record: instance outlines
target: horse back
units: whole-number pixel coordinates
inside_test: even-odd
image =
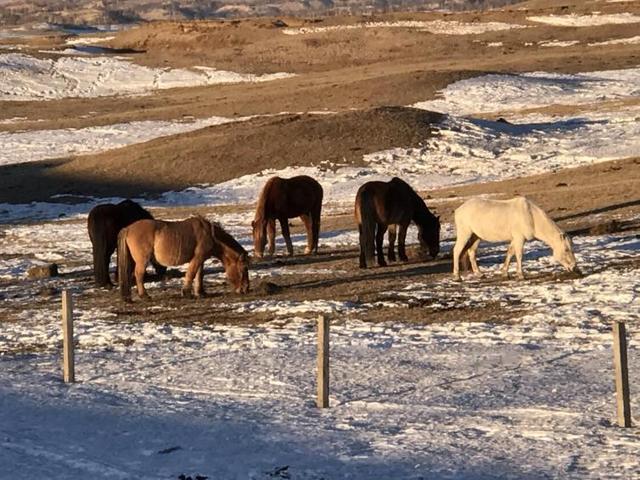
[[[205,259],[213,254],[214,243],[210,223],[201,217],[193,217],[182,221],[174,222],[166,222],[156,221],[154,229],[153,249],[157,262],[167,266],[175,266],[190,262],[195,256]],[[144,221],[138,221],[135,225]]]
[[[313,178],[305,175],[301,175],[287,179],[276,177],[271,178],[265,186],[262,194],[264,198],[262,215],[266,218],[274,218],[283,217],[290,218],[318,211],[321,207],[323,196],[323,190],[321,185]]]
[[[534,223],[530,203],[525,197],[518,197],[508,200],[496,200],[477,197],[468,200],[455,210],[454,215],[457,232],[470,231],[482,239],[491,242],[511,241],[515,237],[522,237],[530,241],[534,236]]]

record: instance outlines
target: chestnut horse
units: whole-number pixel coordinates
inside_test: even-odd
[[[323,190],[320,184],[314,179],[308,176],[303,175],[286,179],[278,177],[271,177],[264,186],[257,203],[255,217],[252,223],[255,257],[262,258],[268,238],[267,255],[273,255],[275,248],[275,220],[279,221],[289,256],[293,254],[293,246],[291,241],[288,220],[290,218],[300,216],[305,225],[307,233],[307,246],[304,254],[317,253],[320,226]]]
[[[92,244],[94,277],[96,287],[113,287],[109,275],[109,267],[110,259],[117,246],[118,233],[123,228],[138,220],[145,219],[153,219],[152,215],[138,204],[128,199],[116,204],[103,204],[95,206],[89,213],[87,224],[89,236]],[[165,274],[166,268],[153,262],[156,272],[160,275]],[[118,281],[117,269],[114,280]]]
[[[189,263],[182,290],[182,296],[190,297],[192,285],[196,296],[204,295],[203,275],[204,271],[203,262],[213,255],[222,261],[228,280],[237,293],[246,293],[249,287],[248,270],[248,254],[219,224],[213,224],[199,215],[182,221],[172,222],[146,219],[138,221],[120,231],[118,238],[118,262],[120,294],[124,301],[131,301],[131,282],[135,262],[135,279],[139,298],[148,298],[143,282],[146,266],[153,256],[161,265],[174,266]]]
[[[385,232],[391,225],[389,252],[389,259],[394,261],[393,244],[397,224],[398,228],[398,251],[400,260],[407,261],[405,246],[406,233],[410,222],[414,221],[418,228],[418,239],[423,249],[428,249],[431,256],[435,258],[439,251],[440,227],[439,217],[432,214],[421,197],[404,181],[395,177],[388,182],[373,181],[363,184],[357,192],[355,206],[355,217],[358,224],[360,249],[360,268],[366,268],[368,263],[372,264],[375,250],[379,266],[386,266],[382,247]]]

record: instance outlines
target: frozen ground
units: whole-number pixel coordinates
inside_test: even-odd
[[[82,204],[1,205],[0,312],[0,478],[173,478],[199,474],[218,479],[460,479],[634,478],[640,476],[638,431],[613,427],[614,405],[609,323],[617,318],[628,322],[632,340],[638,336],[638,266],[640,243],[637,232],[574,239],[582,278],[562,278],[546,247],[538,242],[527,244],[526,282],[496,281],[494,276],[504,256],[504,246],[481,248],[480,264],[487,278],[468,277],[461,284],[439,275],[437,282],[415,276],[398,282],[375,303],[327,298],[308,300],[233,297],[212,303],[205,316],[184,318],[187,303],[89,307],[80,301],[76,310],[78,384],[67,386],[60,383],[60,317],[56,288],[70,288],[78,298],[99,294],[86,285],[91,250],[82,217],[98,199]],[[436,105],[449,114],[437,137],[418,149],[400,149],[368,155],[365,169],[331,164],[332,170],[303,170],[319,177],[327,189],[326,199],[339,207],[352,200],[356,186],[367,180],[400,174],[422,188],[523,175],[638,154],[638,110],[634,106],[561,117],[520,111],[560,103],[579,105],[638,98],[638,70],[630,70],[567,76],[547,74],[485,76],[450,86]],[[252,202],[268,174],[304,173],[294,168],[280,172],[267,171],[214,186],[170,193],[146,205],[165,206]],[[332,318],[331,410],[319,411],[314,407],[315,319],[320,312]],[[283,265],[273,269],[251,270],[252,281],[272,276],[344,274],[331,268]],[[417,324],[404,321],[410,308],[443,313],[460,310],[458,322]],[[53,280],[20,281],[30,264],[58,261],[65,276]],[[45,138],[2,135],[24,157],[41,154]],[[220,219],[247,246],[251,213],[234,213]],[[353,248],[358,240],[354,230],[324,231],[321,244]],[[226,312],[269,315],[270,322],[245,325],[216,322]],[[475,323],[467,321],[466,312],[489,305],[512,316]],[[478,112],[503,112],[511,124],[463,116]],[[79,132],[64,131],[60,137],[48,130],[52,153]],[[367,321],[367,314],[382,307],[392,312],[391,320],[376,324]],[[631,340],[631,384],[638,384],[638,348]],[[140,309],[151,319],[157,313],[175,312],[175,321],[138,321]],[[93,130],[75,148],[110,137]],[[24,219],[55,218],[62,214],[73,219],[24,224]],[[453,231],[446,225],[442,252],[450,251]],[[219,271],[207,275],[207,282],[221,284]]]
[[[291,35],[310,34],[349,30],[364,28],[405,28],[416,29],[436,34],[458,35],[481,34],[486,32],[525,28],[527,26],[497,22],[491,22],[465,23],[454,21],[438,21],[407,21],[385,22],[369,22],[353,25],[342,25],[319,27],[305,27],[293,29],[290,28],[281,30],[284,34]]]
[[[203,66],[191,70],[181,69],[156,69],[137,65],[126,58],[102,56],[98,57],[62,57],[55,59],[41,59],[19,53],[0,54],[0,100],[43,100],[73,97],[97,97],[101,96],[143,94],[153,90],[227,83],[258,82],[269,81],[292,76],[286,73],[279,73],[260,75],[236,73]]]
[[[572,27],[586,27],[613,24],[623,24],[640,23],[640,16],[628,13],[606,14],[594,13],[590,15],[579,15],[575,14],[563,15],[557,15],[535,16],[527,17],[529,21],[557,26]]]
[[[363,181],[400,175],[422,190],[448,185],[506,178],[516,175],[526,175],[635,155],[640,150],[640,111],[634,103],[626,107],[561,116],[557,115],[527,114],[526,110],[554,105],[596,105],[612,101],[637,100],[640,95],[640,68],[565,75],[540,72],[514,75],[486,75],[454,83],[442,91],[440,99],[417,103],[415,107],[451,114],[438,129],[440,134],[427,140],[422,148],[397,148],[364,156],[367,166],[362,168],[331,164],[304,168],[292,167],[280,171],[268,170],[204,188],[193,188],[180,192],[168,192],[154,205],[252,203],[267,177],[277,174],[284,176],[305,173],[316,177],[324,186],[327,200],[334,202],[350,202],[353,194]],[[0,164],[20,163],[80,153],[95,152],[232,120],[216,117],[191,121],[161,122],[139,122],[81,129],[46,130],[0,134]],[[0,221],[14,221],[23,218],[37,219],[87,212],[94,202],[89,198],[87,204],[73,205],[41,203],[26,205],[0,205]],[[510,124],[460,117],[476,113],[499,113],[515,124]]]
[[[640,473],[635,453],[640,444],[636,433],[613,428],[612,366],[610,344],[610,319],[625,318],[636,336],[638,315],[633,309],[638,299],[637,271],[624,267],[599,271],[602,265],[638,257],[638,237],[617,235],[577,241],[578,257],[586,277],[566,282],[512,282],[498,285],[472,279],[461,285],[446,280],[437,288],[422,282],[399,285],[384,304],[397,309],[397,321],[374,325],[360,319],[372,305],[331,302],[236,302],[218,307],[272,311],[273,321],[255,327],[211,323],[169,324],[131,322],[122,311],[79,310],[76,324],[78,385],[62,386],[59,379],[59,313],[36,306],[3,325],[2,349],[35,351],[39,354],[5,355],[0,383],[0,462],[34,478],[176,478],[181,474],[227,479],[445,478],[466,479],[600,478],[605,469],[609,478],[629,479]],[[402,322],[404,308],[413,301],[433,310],[496,301],[525,315],[509,323],[465,323],[411,325]],[[332,317],[331,348],[331,409],[321,412],[314,407],[314,319],[319,312]],[[551,270],[544,248],[533,243],[527,259],[528,273]],[[482,257],[482,267],[493,273],[501,260],[491,250]],[[632,381],[637,383],[637,347],[631,343]],[[151,304],[149,310],[170,308]]]

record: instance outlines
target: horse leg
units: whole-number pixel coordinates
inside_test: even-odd
[[[396,261],[395,250],[395,243],[397,235],[397,228],[395,224],[391,224],[393,225],[389,225],[388,232],[388,259],[391,263]]]
[[[473,273],[478,276],[482,277],[482,274],[479,269],[476,258],[476,254],[480,241],[480,237],[479,239],[476,235],[472,235],[472,241],[471,245],[468,249],[468,253],[469,259]]]
[[[522,268],[522,259],[524,247],[524,243],[525,241],[523,237],[518,239],[513,239],[512,244],[514,249],[517,265],[517,276],[519,280],[524,280],[525,278]]]
[[[268,244],[267,247],[267,256],[273,256],[275,252],[275,244],[276,230],[275,219],[268,219],[267,222],[266,231]]]
[[[404,262],[408,261],[408,257],[407,257],[405,244],[406,242],[406,237],[408,225],[400,224],[399,228],[398,237],[398,251],[400,260]]]
[[[192,298],[192,288],[194,277],[195,277],[199,267],[201,264],[200,260],[194,257],[189,263],[186,274],[185,275],[183,287],[181,293],[183,298]]]
[[[314,254],[318,254],[319,238],[320,229],[321,221],[321,205],[316,211],[312,212],[311,216],[312,224],[312,250]]]
[[[286,245],[287,251],[289,256],[293,256],[293,247],[290,235],[288,220],[287,218],[280,218],[279,220],[281,227],[282,234],[284,238]]]
[[[468,231],[463,231],[460,229],[457,230],[457,236],[453,251],[453,274],[454,280],[462,280],[459,271],[460,263],[460,258],[470,238],[471,238],[472,232]]]
[[[313,252],[314,245],[313,244],[313,227],[311,218],[309,214],[305,214],[300,216],[305,226],[307,234],[307,246],[304,253],[307,255]]]
[[[502,268],[501,269],[500,273],[508,278],[509,278],[509,272],[508,272],[512,256],[514,255],[514,250],[513,243],[511,243],[508,248],[505,260]]]
[[[198,298],[206,296],[206,293],[204,289],[203,277],[204,273],[204,261],[199,267],[196,272],[195,276],[194,285],[195,294]]]
[[[363,229],[361,224],[358,224],[359,236],[360,255],[359,256],[359,268],[363,269],[367,267],[366,259],[365,246],[364,242],[368,241],[364,237]]]
[[[376,250],[378,265],[382,267],[387,266],[387,264],[384,257],[383,248],[384,235],[386,234],[387,226],[380,223],[377,224],[376,239],[375,237],[376,243]]]
[[[136,261],[135,266],[135,275],[137,291],[140,299],[148,299],[150,298],[144,286],[144,278],[146,270],[146,265],[149,259],[140,259],[140,261]]]

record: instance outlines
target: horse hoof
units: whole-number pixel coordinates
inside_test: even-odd
[[[145,295],[140,296],[140,300],[147,302],[151,300],[151,297],[147,294],[143,294]]]
[[[452,279],[453,281],[458,282],[462,282],[462,279],[460,275],[458,274],[453,274]]]
[[[190,289],[183,289],[181,292],[181,296],[188,299],[193,298],[193,295]]]
[[[406,256],[401,256],[400,259],[400,261],[405,262],[409,261],[408,260],[408,257]]]

